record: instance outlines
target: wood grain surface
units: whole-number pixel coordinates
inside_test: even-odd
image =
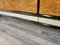
[[[36,24],[31,22],[32,21],[22,20],[24,19],[19,19],[8,17],[4,16],[6,17],[0,17],[0,45],[60,45],[60,30],[56,29],[54,29],[46,27],[39,25]]]
[[[37,8],[36,10],[37,6],[37,0],[0,0],[0,9],[13,10],[19,11],[28,12],[36,13]]]
[[[21,11],[26,12],[37,13],[37,0],[0,0],[0,9],[11,10]],[[40,14],[44,14],[56,16],[60,16],[60,0],[40,0]]]
[[[43,14],[47,14],[56,16],[60,16],[60,0],[41,0],[40,3],[40,13]]]

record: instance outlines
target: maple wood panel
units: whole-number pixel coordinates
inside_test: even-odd
[[[26,12],[37,13],[37,0],[0,0],[0,9],[11,10],[21,11]],[[57,16],[60,16],[60,0],[40,0],[40,14],[45,14]]]
[[[0,9],[13,10],[26,12],[36,13],[37,9],[37,0],[0,0]]]
[[[40,0],[40,13],[43,14],[47,14],[56,16],[60,16],[60,0]]]

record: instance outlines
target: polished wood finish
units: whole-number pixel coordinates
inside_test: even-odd
[[[21,11],[24,12],[37,13],[37,0],[0,0],[0,9],[11,10]],[[40,13],[40,14],[44,14],[56,16],[60,16],[60,0],[40,0],[40,11],[39,9]]]
[[[36,13],[37,9],[37,0],[0,0],[0,9],[11,10],[21,11],[25,12],[29,12]]]
[[[56,16],[60,16],[60,0],[41,0],[40,3],[40,13],[42,14],[46,14]]]

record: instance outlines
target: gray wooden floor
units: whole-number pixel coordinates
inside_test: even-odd
[[[3,16],[5,17],[0,17],[0,45],[60,45],[60,30],[50,28],[39,25],[36,24],[29,21],[24,20],[20,19],[10,18],[12,17],[7,17]]]

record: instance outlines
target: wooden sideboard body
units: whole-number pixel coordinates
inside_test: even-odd
[[[37,0],[0,0],[0,9],[7,10],[13,10],[25,12],[36,13],[37,13]],[[39,9],[40,12],[38,13],[43,14],[56,16],[60,16],[60,0],[40,0],[40,11]]]

